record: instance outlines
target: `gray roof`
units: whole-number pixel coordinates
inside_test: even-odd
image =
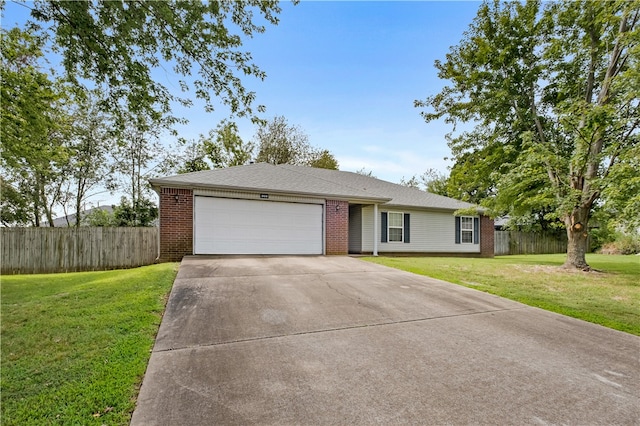
[[[471,204],[450,198],[351,172],[322,169],[284,164],[275,166],[267,163],[258,163],[249,165],[196,172],[149,180],[153,187],[183,187],[274,192],[301,195],[345,199],[364,202],[379,202],[391,206],[415,207],[450,210],[474,207]]]
[[[76,214],[73,213],[66,216],[60,217],[53,219],[54,227],[66,227],[75,225],[76,218]],[[81,219],[96,210],[103,210],[109,213],[113,213],[113,206],[109,205],[102,205],[104,206],[99,206],[88,209],[81,212]]]

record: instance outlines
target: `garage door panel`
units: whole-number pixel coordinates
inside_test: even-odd
[[[228,199],[196,196],[195,201],[195,254],[322,254],[322,205],[288,203],[264,201]]]

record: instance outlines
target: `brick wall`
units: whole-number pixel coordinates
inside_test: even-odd
[[[480,253],[481,257],[494,257],[494,220],[487,216],[480,216]]]
[[[344,255],[348,254],[348,217],[349,213],[348,202],[344,201],[330,200],[326,200],[326,255]]]
[[[160,194],[160,261],[164,262],[171,261],[180,261],[183,256],[193,254],[193,191],[189,189],[167,188],[162,188]]]

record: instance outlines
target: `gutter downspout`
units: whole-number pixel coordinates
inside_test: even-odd
[[[374,218],[373,222],[374,226],[373,235],[374,240],[373,243],[373,256],[378,256],[378,229],[379,227],[378,222],[378,203],[374,204]]]

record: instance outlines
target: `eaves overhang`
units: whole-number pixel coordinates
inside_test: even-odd
[[[428,211],[449,212],[454,213],[455,211],[467,208],[473,208],[475,207],[479,214],[483,216],[487,209],[477,206],[455,207],[424,206],[418,205],[398,204],[389,202],[384,204],[383,203],[383,207],[388,207],[393,208],[404,209],[423,210]]]
[[[277,189],[265,187],[253,187],[226,185],[218,185],[178,182],[160,179],[150,179],[149,181],[153,189],[159,194],[161,188],[176,188],[198,190],[196,189],[209,190],[232,191],[258,193],[269,193],[283,195],[299,196],[322,199],[328,199],[352,202],[378,204],[387,203],[393,199],[386,197],[365,195],[343,194],[323,193]]]

